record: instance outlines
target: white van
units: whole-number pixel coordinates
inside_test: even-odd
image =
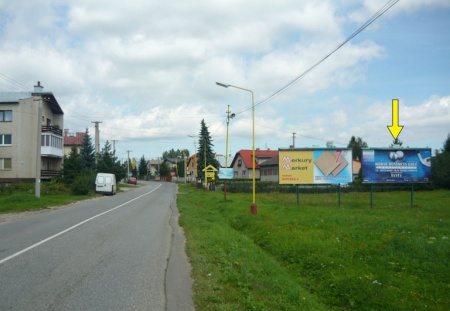
[[[117,187],[116,184],[116,179],[114,174],[104,173],[98,173],[96,177],[96,182],[95,180],[96,188],[96,192],[99,193],[109,194],[113,195],[116,194]]]

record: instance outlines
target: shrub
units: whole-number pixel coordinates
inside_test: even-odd
[[[93,174],[84,174],[75,178],[75,179],[71,186],[72,193],[76,195],[85,195],[89,194],[89,192],[93,191],[94,186],[95,178]]]

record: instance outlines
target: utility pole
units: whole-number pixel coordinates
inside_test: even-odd
[[[37,133],[36,152],[36,156],[35,189],[35,196],[40,199],[40,195],[41,163],[41,139],[42,123],[41,119],[42,111],[42,96],[40,96],[38,100],[34,99],[34,101],[38,101],[37,122]]]
[[[119,141],[117,140],[112,140],[113,144],[113,152],[115,156],[115,150],[116,152],[115,147],[115,142]]]
[[[295,148],[295,138],[296,132],[293,132],[293,148]]]
[[[99,137],[100,133],[99,128],[99,123],[103,123],[100,121],[94,121],[91,123],[95,123],[95,145],[96,155],[95,159],[96,163],[97,164],[100,151],[100,146]]]
[[[127,166],[127,181],[129,177],[129,167],[130,159],[129,155],[131,151],[132,150],[128,150],[127,153],[128,153]]]
[[[226,164],[225,166],[227,170],[228,168],[228,136],[229,122],[230,118],[234,118],[235,116],[235,114],[233,112],[230,116],[230,105],[228,105],[228,108],[226,112],[227,114],[227,124],[226,141]],[[226,189],[227,181],[225,178],[224,185],[224,200],[226,200]]]

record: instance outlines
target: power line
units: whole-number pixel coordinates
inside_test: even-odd
[[[0,74],[0,78],[5,81],[0,83],[2,84],[2,85],[11,89],[15,90],[19,90],[29,92],[31,92],[30,88],[21,83],[16,81],[1,73]]]
[[[310,72],[312,71],[323,62],[361,32],[387,11],[400,0],[390,0],[381,8],[368,20],[359,28],[351,35],[334,49],[323,57],[311,67],[284,86],[273,93],[273,94],[258,102],[254,105],[256,109],[256,107],[268,102],[274,98],[288,89],[297,82]],[[252,106],[237,113],[238,114],[242,113],[248,110],[252,109]]]

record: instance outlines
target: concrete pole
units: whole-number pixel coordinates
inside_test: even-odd
[[[41,142],[42,120],[41,122],[42,115],[42,97],[41,95],[38,101],[37,123],[37,132],[36,153],[36,157],[35,190],[35,195],[38,199],[40,196],[40,192],[41,170]]]

